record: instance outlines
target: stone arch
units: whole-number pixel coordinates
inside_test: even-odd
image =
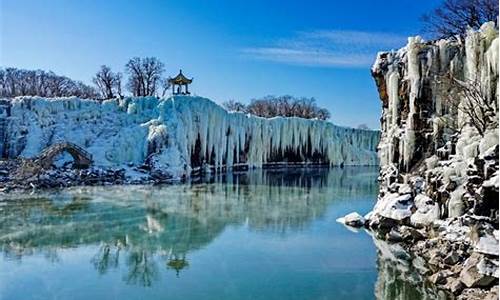
[[[86,151],[82,148],[75,144],[67,142],[60,143],[54,144],[44,149],[40,154],[37,160],[40,166],[44,169],[50,168],[52,165],[55,157],[60,154],[66,152],[70,154],[74,160],[74,164],[76,168],[88,168],[92,163],[92,155]]]

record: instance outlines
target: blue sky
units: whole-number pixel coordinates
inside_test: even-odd
[[[208,97],[218,102],[233,99],[245,102],[260,96],[288,94],[298,96],[316,97],[319,105],[328,108],[332,114],[331,120],[336,124],[354,126],[364,123],[373,128],[379,128],[380,104],[377,92],[369,70],[377,52],[405,46],[406,36],[420,34],[420,15],[436,6],[440,0],[415,1],[411,0],[389,1],[362,0],[354,1],[271,1],[184,1],[115,1],[81,0],[77,1],[55,0],[1,0],[0,31],[0,66],[50,70],[88,83],[101,64],[108,64],[116,71],[121,71],[129,58],[136,56],[156,56],[166,64],[166,75],[175,75],[181,67],[185,74],[195,78],[191,90],[198,95]]]

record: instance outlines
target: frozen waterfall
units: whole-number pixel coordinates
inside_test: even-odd
[[[192,169],[206,164],[218,169],[232,167],[240,164],[258,168],[271,163],[318,163],[333,165],[377,165],[376,149],[380,132],[341,127],[325,121],[278,117],[267,119],[246,114],[229,112],[205,97],[175,96],[167,99],[158,99],[154,97],[143,97],[107,100],[103,102],[73,98],[50,99],[35,97],[21,97],[12,100],[4,115],[0,115],[4,140],[0,144],[0,152],[4,158],[34,157],[44,148],[57,142],[66,141],[77,144],[92,153],[96,165],[105,167],[116,166],[136,166],[147,164],[153,169],[170,173],[175,176],[189,175]]]

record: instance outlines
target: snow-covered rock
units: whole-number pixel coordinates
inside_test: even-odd
[[[260,167],[266,163],[285,162],[316,162],[334,165],[376,165],[378,161],[375,151],[379,136],[377,131],[355,129],[337,126],[325,121],[278,117],[267,119],[241,113],[230,113],[209,99],[189,96],[175,96],[167,99],[158,99],[154,97],[143,97],[108,100],[103,102],[73,98],[48,99],[36,97],[22,97],[11,100],[10,114],[4,117],[5,140],[0,143],[0,152],[9,157],[35,157],[44,148],[56,142],[65,141],[79,145],[91,153],[97,166],[111,166],[140,165],[147,162],[156,170],[171,173],[175,176],[189,175],[192,168],[207,164],[219,169],[245,163],[250,167]]]
[[[418,194],[415,198],[415,205],[417,209],[416,212],[411,215],[410,220],[411,224],[415,226],[425,226],[431,224],[436,220],[438,220],[440,216],[440,210],[439,205],[435,202],[429,197],[422,194]]]
[[[412,213],[411,209],[413,205],[413,200],[411,195],[409,194],[400,195],[396,193],[392,193],[385,196],[381,198],[379,198],[372,212],[383,217],[399,221],[410,217]]]
[[[491,261],[487,259],[476,253],[473,253],[464,263],[464,267],[460,274],[460,280],[468,287],[476,287],[487,286],[492,283],[495,279],[494,274],[498,277],[498,262],[496,268],[494,266],[495,264]]]
[[[494,256],[499,256],[499,244],[497,239],[493,236],[488,235],[488,236],[481,237],[475,246],[474,251],[480,253],[486,254]]]
[[[353,212],[343,217],[337,219],[336,221],[344,224],[350,226],[355,227],[359,227],[363,226],[365,222],[365,218],[356,212]]]

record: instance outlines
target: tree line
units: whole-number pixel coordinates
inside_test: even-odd
[[[108,65],[102,65],[92,79],[94,86],[91,86],[64,76],[58,75],[51,71],[35,70],[29,70],[14,68],[0,68],[0,97],[10,98],[21,96],[62,97],[76,96],[82,98],[88,98],[105,100],[123,96],[123,74],[120,72],[114,72]],[[169,88],[168,78],[163,77],[164,70],[164,65],[160,60],[155,57],[134,57],[128,61],[125,67],[125,74],[128,75],[126,84],[125,86],[132,96],[164,96]]]
[[[74,96],[82,98],[106,100],[124,96],[123,90],[124,80],[123,73],[115,72],[107,65],[102,65],[92,79],[94,87],[64,76],[58,75],[50,71],[17,69],[18,68],[0,68],[0,97],[9,98],[21,96],[66,97]],[[314,98],[286,96],[268,96],[253,100],[247,105],[234,101],[228,101],[222,104],[227,109],[231,111],[241,111],[268,118],[278,116],[312,118],[327,120],[330,116],[329,110],[318,107]],[[161,61],[154,57],[143,58],[135,57],[128,61],[125,67],[125,74],[128,75],[125,86],[132,96],[165,96],[170,86],[167,78],[163,77],[164,65]]]
[[[62,97],[75,96],[83,98],[94,98],[98,96],[96,89],[79,81],[76,81],[64,76],[57,75],[52,72],[48,72],[40,70],[28,70],[13,68],[0,68],[0,97],[9,98],[28,95],[46,97]]]
[[[327,109],[319,107],[316,103],[315,98],[299,97],[295,97],[288,95],[282,96],[267,96],[256,99],[252,99],[248,105],[246,105],[238,101],[230,100],[222,104],[228,111],[236,111],[248,113],[261,117],[270,118],[278,116],[291,117],[298,117],[310,119],[316,119],[325,120],[330,118],[330,113]]]

